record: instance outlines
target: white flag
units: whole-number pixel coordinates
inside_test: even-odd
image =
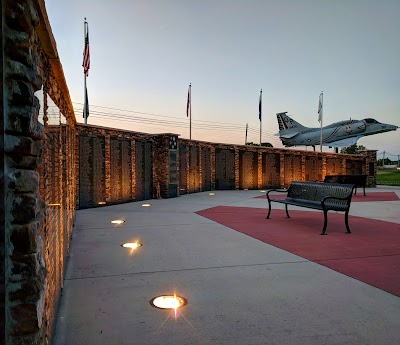
[[[319,97],[318,114],[318,121],[320,122],[322,121],[323,107],[323,94],[322,91]]]

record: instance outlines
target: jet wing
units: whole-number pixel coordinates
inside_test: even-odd
[[[353,145],[362,137],[360,136],[355,136],[357,137],[352,137],[336,141],[327,143],[323,143],[323,146],[336,147],[348,147]]]
[[[298,134],[300,133],[298,132],[292,132],[284,134],[279,134],[280,138],[288,139],[293,137],[297,135]]]

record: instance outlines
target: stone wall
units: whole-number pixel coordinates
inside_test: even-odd
[[[49,341],[62,285],[64,263],[75,210],[75,193],[73,184],[66,186],[66,180],[74,177],[71,160],[75,159],[74,151],[62,151],[64,144],[72,148],[71,135],[75,120],[69,96],[55,44],[42,0],[2,0],[2,110],[1,127],[2,143],[1,147],[2,161],[1,172],[2,186],[1,211],[2,231],[1,254],[4,264],[0,272],[2,298],[1,307],[2,315],[0,344],[45,344]],[[59,132],[55,135],[48,130],[46,112],[46,100],[48,96],[52,98],[68,124],[70,134]],[[42,110],[37,95],[41,95],[43,101]],[[59,150],[51,152],[55,141]],[[57,206],[49,205],[55,197]],[[42,111],[45,116],[38,115]]]
[[[360,154],[341,154],[288,149],[268,148],[264,147],[237,145],[231,145],[190,140],[178,139],[178,160],[180,164],[180,183],[178,189],[179,194],[191,193],[201,191],[224,189],[260,189],[286,187],[294,180],[299,181],[323,181],[326,175],[345,174],[368,174],[368,187],[376,186],[375,176],[376,158],[376,151],[364,151]],[[193,159],[192,152],[196,152],[197,158]],[[206,149],[210,152],[207,156],[203,154]],[[192,182],[196,180],[196,186]]]
[[[376,156],[375,151],[366,151],[358,155],[338,154],[332,153],[259,147],[255,146],[233,145],[181,139],[175,134],[170,133],[154,135],[97,126],[76,125],[77,139],[76,156],[78,176],[77,208],[95,207],[124,202],[148,199],[159,197],[166,198],[174,197],[184,194],[211,190],[260,189],[287,187],[293,181],[323,181],[326,175],[349,174],[374,174],[368,177],[368,186],[375,186],[375,166]]]

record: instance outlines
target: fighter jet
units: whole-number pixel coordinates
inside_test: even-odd
[[[395,130],[399,127],[393,125],[381,123],[374,119],[370,118],[360,120],[346,120],[338,122],[322,127],[322,145],[332,147],[347,147],[355,144],[361,137]],[[282,142],[286,147],[295,146],[311,146],[320,145],[321,128],[309,128],[302,125],[291,118],[286,112],[277,113],[277,118],[279,126],[279,136]]]

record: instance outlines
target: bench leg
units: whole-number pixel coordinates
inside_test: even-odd
[[[270,219],[271,207],[271,202],[268,200],[269,207],[268,214],[266,218],[266,219]]]
[[[329,211],[325,210],[324,211],[324,223],[323,228],[321,234],[322,235],[328,235],[326,234],[327,220],[327,212]]]
[[[348,212],[346,212],[345,215],[345,222],[347,230],[347,233],[351,233],[348,222]]]
[[[288,218],[290,218],[288,211],[288,204],[285,204],[285,209],[287,217]]]

